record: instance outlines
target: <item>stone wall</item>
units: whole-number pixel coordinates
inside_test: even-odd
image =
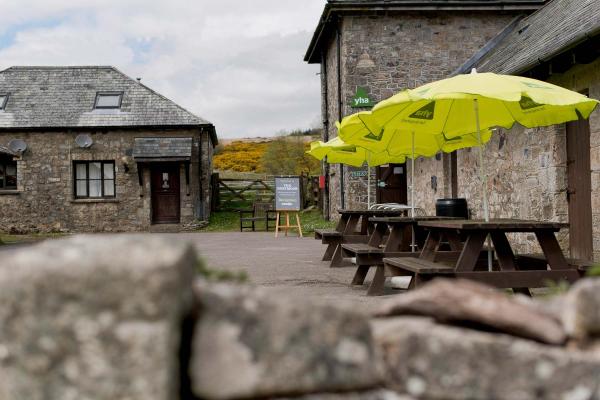
[[[591,196],[592,200],[593,228],[593,240],[594,256],[596,261],[600,261],[600,109],[596,109],[594,113],[590,116],[590,143],[591,175],[592,191]],[[588,89],[590,98],[600,99],[600,58],[593,63],[586,65],[576,66],[563,74],[551,76],[550,82],[578,92]],[[565,146],[559,142],[555,151],[561,150],[564,152]],[[563,152],[562,158],[566,157]]]
[[[200,400],[273,399],[436,400],[486,399],[511,400],[597,399],[600,394],[600,321],[597,310],[600,305],[600,279],[581,279],[566,294],[538,299],[519,297],[465,280],[436,280],[420,289],[382,299],[370,315],[321,303],[314,299],[294,299],[248,285],[210,282],[198,275],[199,260],[190,243],[172,236],[138,235],[83,235],[1,252],[0,265],[0,400],[115,400]]]
[[[502,30],[517,14],[505,12],[480,12],[425,11],[421,12],[386,13],[366,13],[359,15],[345,15],[340,24],[342,39],[342,80],[343,116],[348,115],[360,110],[349,106],[358,86],[366,88],[372,100],[376,102],[384,99],[405,88],[411,88],[438,79],[445,78],[474,54],[489,40]],[[422,178],[416,173],[416,186],[423,191],[416,199],[427,207],[431,206],[437,197],[443,197],[443,175],[437,161],[420,161],[418,167],[426,178]],[[330,138],[337,134],[334,123],[337,118],[336,42],[332,39],[327,49],[329,120]],[[366,208],[366,183],[346,180],[346,207]],[[334,166],[330,175],[330,208],[332,217],[338,214],[334,211],[340,207],[339,190],[339,166]],[[358,61],[365,53],[373,63],[371,67],[359,67]],[[437,192],[431,189],[431,176],[436,176],[438,180]],[[371,197],[375,200],[375,191]]]
[[[567,196],[567,173],[566,132],[564,124],[545,128],[525,129],[519,125],[508,131],[501,130],[494,135],[484,150],[485,170],[488,171],[489,183],[488,187],[491,217],[500,218],[517,218],[569,222]],[[482,195],[478,170],[478,153],[476,149],[465,149],[458,151],[458,196],[467,198],[474,217],[482,218]],[[592,200],[594,251],[595,260],[600,260],[600,111],[596,110],[590,117],[591,136],[590,141],[592,192]],[[588,89],[591,98],[600,98],[600,60],[588,65],[577,66],[562,74],[553,75],[549,82],[577,91]],[[525,235],[512,235],[518,252],[540,252],[535,239]],[[558,235],[563,249],[569,249],[569,239],[568,230],[563,230]]]
[[[349,106],[357,87],[366,87],[373,101],[379,101],[404,88],[410,88],[438,79],[444,79],[476,52],[515,17],[511,14],[480,12],[459,12],[409,12],[401,14],[346,15],[340,24],[342,36],[342,78],[343,116],[360,110]],[[484,150],[485,167],[489,174],[489,186],[491,215],[500,218],[526,218],[568,222],[568,218],[565,127],[553,127],[527,130],[519,127],[495,134]],[[449,172],[442,159],[417,159],[415,167],[415,204],[430,213],[435,213],[435,200],[451,195]],[[467,198],[472,216],[477,219],[483,217],[477,149],[458,150],[458,196]],[[590,119],[591,131],[592,208],[595,259],[600,260],[600,115],[597,110]],[[600,61],[587,65],[577,66],[563,74],[552,75],[550,82],[578,91],[588,89],[590,97],[600,98]],[[336,135],[334,124],[337,117],[336,43],[333,39],[327,48],[328,107],[330,138]],[[345,181],[346,207],[366,208],[366,180],[350,179],[346,166]],[[339,180],[339,165],[331,167],[330,180],[330,210],[332,218],[337,216],[336,209],[340,207]],[[513,235],[517,250],[526,252],[539,251],[534,240],[526,235]],[[563,248],[568,248],[568,229],[558,233]],[[358,60],[366,54],[373,64],[360,69]],[[372,170],[372,202],[375,202],[375,171]],[[407,169],[410,178],[410,161]]]
[[[147,230],[151,223],[150,171],[146,166],[143,170],[143,187],[139,186],[138,166],[129,154],[134,144],[134,137],[193,137],[192,162],[190,166],[190,187],[188,196],[184,166],[180,166],[181,206],[181,224],[190,223],[199,218],[208,218],[210,195],[210,183],[212,145],[208,134],[197,130],[151,131],[116,131],[92,132],[93,146],[88,149],[79,148],[73,141],[79,132],[28,132],[0,133],[0,143],[5,143],[14,138],[22,138],[28,145],[28,150],[17,160],[18,186],[17,191],[0,191],[0,231],[27,232],[41,232],[130,231]],[[75,199],[73,191],[73,163],[77,160],[115,160],[116,199]],[[204,195],[200,195],[200,181]],[[201,172],[203,180],[198,179]]]

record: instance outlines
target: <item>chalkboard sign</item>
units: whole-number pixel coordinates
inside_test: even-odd
[[[299,177],[275,177],[275,207],[276,211],[301,211],[301,186]]]

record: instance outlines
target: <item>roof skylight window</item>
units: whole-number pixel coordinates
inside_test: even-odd
[[[94,108],[97,109],[118,109],[121,107],[122,97],[123,93],[97,93]]]
[[[8,94],[0,94],[0,111],[4,110],[7,102],[8,100]]]

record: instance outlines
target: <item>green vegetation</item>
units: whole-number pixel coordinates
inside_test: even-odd
[[[217,146],[213,160],[214,167],[222,176],[224,171],[232,171],[240,173],[264,173],[270,175],[317,175],[320,171],[320,162],[307,154],[306,151],[310,149],[310,144],[307,140],[307,134],[315,140],[319,139],[319,132],[315,130],[307,130],[305,131],[295,131],[279,137],[255,142],[247,141],[234,141],[228,144]]]
[[[269,143],[266,148],[261,160],[261,170],[272,175],[318,175],[320,171],[320,162],[316,159],[305,152],[310,149],[310,144],[305,142],[299,137],[281,137]]]
[[[262,167],[260,163],[268,144],[266,142],[260,143],[235,141],[227,145],[217,147],[213,161],[214,168],[221,171],[254,172],[260,172]]]
[[[212,213],[208,226],[200,229],[201,232],[226,232],[239,231],[239,213],[235,212],[224,211],[222,212],[216,212]],[[300,215],[303,232],[306,235],[313,233],[315,229],[330,228],[334,227],[336,223],[325,220],[322,216],[319,210],[311,210],[309,211],[301,212]],[[255,226],[257,231],[264,231],[265,227],[263,222],[257,222]],[[274,222],[271,222],[270,230],[274,232]]]
[[[0,233],[0,246],[3,245],[23,243],[32,243],[48,239],[58,238],[66,235],[63,233],[46,233],[24,234],[8,234]]]
[[[204,277],[206,280],[216,282],[223,282],[223,281],[244,283],[248,281],[248,277],[245,271],[240,271],[238,272],[226,270],[219,270],[208,268],[205,263],[202,259],[198,259],[196,265],[196,269],[198,274]]]
[[[587,271],[586,272],[586,277],[600,277],[600,265],[596,265]]]
[[[232,211],[219,211],[211,213],[209,224],[205,227],[200,229],[200,231],[205,232],[224,232],[239,231],[239,213]]]

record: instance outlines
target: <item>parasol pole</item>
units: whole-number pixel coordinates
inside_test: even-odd
[[[412,131],[412,147],[411,170],[411,216],[414,220],[415,216],[415,201],[414,197],[415,193],[414,186],[414,180],[415,158],[415,133],[416,132]],[[416,242],[415,238],[416,232],[413,223],[412,236],[411,251],[415,253],[415,246]]]
[[[480,123],[479,116],[479,112],[478,99],[474,98],[474,107],[479,150],[480,178],[482,182],[482,191],[483,199],[484,217],[486,223],[490,221],[488,201],[487,185],[488,187],[487,175],[484,168],[483,145],[481,137]],[[492,272],[492,261],[493,257],[489,235],[486,239],[487,244],[488,248],[488,270]]]
[[[415,133],[413,130],[412,135],[412,148],[411,169],[411,217],[414,218],[415,216],[415,211],[414,190],[414,172],[415,160],[414,162],[415,156]]]
[[[367,157],[368,161],[367,162],[367,169],[368,175],[367,186],[367,190],[368,200],[367,198],[368,208],[366,209],[370,210],[370,208],[371,202],[370,204],[371,196],[371,184],[370,165],[371,154],[368,150]]]
[[[368,209],[370,209],[370,208],[371,202],[370,204],[371,196],[371,178],[370,171],[370,167],[368,164]]]

